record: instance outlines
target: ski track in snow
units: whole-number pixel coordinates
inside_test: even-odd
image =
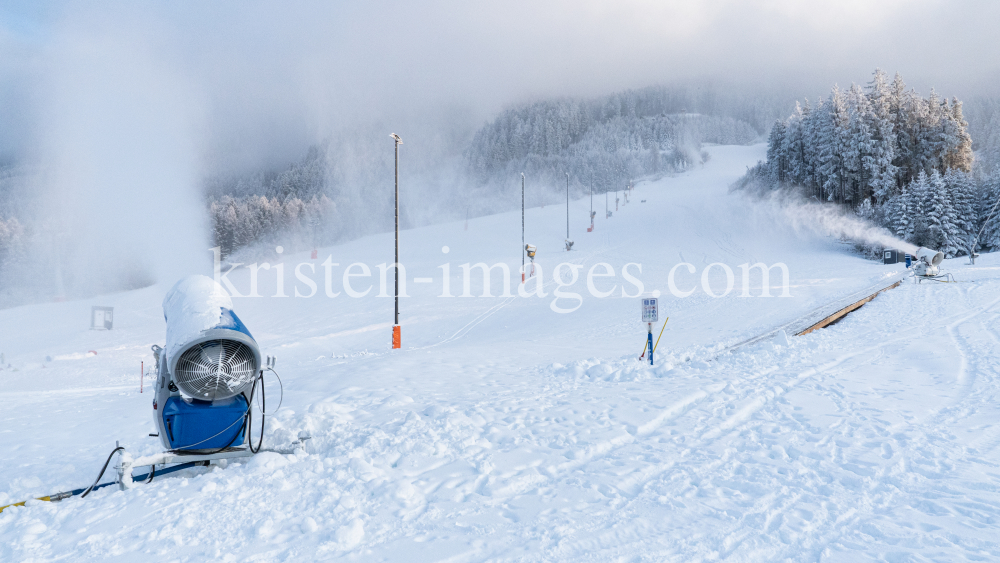
[[[281,446],[306,429],[314,438],[294,454],[261,453],[248,462],[185,470],[123,493],[109,488],[58,503],[35,502],[0,513],[0,561],[289,561],[345,559],[351,561],[911,561],[1000,560],[1000,330],[1000,279],[993,277],[1000,258],[985,254],[975,268],[947,261],[962,284],[905,284],[884,293],[838,323],[780,346],[768,338],[719,355],[720,346],[768,331],[824,304],[872,285],[885,269],[843,254],[841,246],[805,239],[782,248],[804,292],[798,299],[663,300],[671,318],[654,368],[636,359],[641,332],[634,300],[608,300],[570,315],[549,314],[548,306],[514,298],[405,302],[405,350],[388,351],[383,301],[339,302],[336,316],[311,304],[234,303],[265,349],[279,349],[286,406],[268,421],[267,444]],[[88,484],[116,438],[137,454],[151,453],[148,395],[139,395],[128,375],[150,342],[162,341],[162,325],[148,320],[128,326],[131,309],[157,321],[152,289],[121,296],[120,333],[68,333],[29,355],[8,352],[20,371],[0,371],[9,388],[0,392],[1,504]],[[745,149],[715,147],[710,167],[658,183],[672,190],[641,186],[650,204],[629,204],[614,217],[642,217],[667,226],[657,260],[772,262],[776,234],[725,230],[716,205],[700,207],[703,185],[717,185],[719,195],[749,159]],[[554,257],[584,266],[606,260],[620,269],[643,232],[638,220],[597,222],[604,243]],[[26,343],[48,311],[89,310],[89,303],[33,306],[0,312],[0,327],[28,325]],[[43,363],[35,359],[50,348],[67,357],[83,345],[100,351],[94,359]],[[649,260],[642,274],[660,289],[668,267]],[[529,239],[557,248],[560,227],[547,239],[532,233]],[[839,281],[820,275],[834,261]],[[439,235],[430,233],[426,247],[441,248]],[[493,218],[470,220],[470,233]],[[592,239],[573,234],[581,249]]]

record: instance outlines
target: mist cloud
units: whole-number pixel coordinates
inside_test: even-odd
[[[990,26],[1000,19],[1000,5],[990,1],[948,2],[921,0],[799,2],[790,0],[693,2],[648,0],[609,3],[596,1],[417,2],[347,3],[300,2],[216,3],[177,2],[141,5],[122,2],[68,4],[38,12],[27,3],[7,7],[5,47],[17,42],[17,66],[50,64],[45,59],[26,63],[38,51],[53,47],[76,49],[80,44],[60,39],[74,34],[78,41],[127,35],[181,69],[207,96],[208,111],[200,132],[210,166],[246,165],[294,160],[306,145],[324,138],[334,127],[368,121],[402,122],[430,109],[456,107],[480,122],[510,103],[558,95],[598,95],[631,87],[697,81],[729,87],[766,87],[787,92],[790,98],[827,93],[831,84],[866,80],[874,67],[900,72],[920,91],[935,87],[944,94],[966,96],[996,88],[1000,74],[1000,54]],[[20,80],[6,64],[2,81]],[[22,115],[24,107],[7,107],[5,113]]]

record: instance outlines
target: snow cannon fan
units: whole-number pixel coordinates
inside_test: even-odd
[[[261,354],[257,344],[247,328],[232,310],[232,301],[223,288],[210,277],[195,275],[180,280],[168,293],[162,303],[167,327],[165,348],[153,345],[158,374],[153,405],[154,417],[162,443],[167,450],[197,452],[223,449],[243,445],[253,385],[261,368]]]
[[[944,259],[944,255],[941,251],[936,251],[921,247],[916,250],[915,255],[918,260],[914,268],[914,273],[919,276],[932,277],[940,274],[940,270],[939,266]]]

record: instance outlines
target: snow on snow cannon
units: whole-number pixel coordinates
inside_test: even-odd
[[[253,385],[261,368],[261,352],[251,333],[233,311],[231,298],[220,285],[207,276],[195,275],[180,280],[168,293],[162,303],[167,326],[165,348],[154,346],[158,374],[153,405],[153,412],[161,440],[166,450],[197,452],[235,447],[243,444]]]

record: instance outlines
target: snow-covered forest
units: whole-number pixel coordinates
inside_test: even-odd
[[[532,201],[545,203],[547,195],[561,193],[569,172],[573,193],[619,189],[631,180],[683,170],[703,160],[702,143],[749,144],[760,138],[783,104],[773,96],[722,94],[711,88],[651,87],[590,99],[567,98],[523,104],[509,108],[467,138],[449,147],[462,153],[461,159],[439,154],[432,162],[419,162],[415,175],[408,145],[403,148],[407,184],[412,185],[415,176],[434,194],[443,207],[465,211],[475,216],[519,206],[519,178],[523,171],[533,186]],[[391,194],[380,189],[392,175],[391,153],[367,143],[340,137],[311,147],[304,157],[284,170],[210,179],[206,189],[214,239],[226,255],[245,247],[282,240],[291,245],[326,243],[389,228]],[[403,209],[402,223],[417,222],[412,210]],[[363,207],[377,212],[358,213]]]
[[[701,160],[700,148],[702,143],[731,144],[749,144],[759,137],[765,125],[766,104],[755,104],[753,99],[701,100],[682,91],[662,87],[627,91],[592,100],[563,99],[546,101],[510,108],[477,132],[466,154],[470,174],[476,183],[501,186],[522,173],[554,185],[568,172],[576,183],[594,186],[598,191],[620,188],[633,179],[684,170]]]
[[[1000,101],[978,97],[968,103],[919,95],[879,71],[865,88],[835,89],[827,99],[799,104],[791,116],[777,121],[791,102],[776,94],[738,93],[705,87],[652,87],[588,99],[560,98],[511,106],[477,129],[447,123],[439,133],[403,146],[404,187],[400,222],[405,227],[494,213],[520,206],[520,172],[528,177],[530,206],[560,200],[568,172],[573,195],[619,189],[631,181],[683,170],[702,162],[702,143],[745,144],[769,138],[768,161],[753,167],[737,186],[754,190],[795,189],[807,197],[844,204],[915,243],[940,248],[952,255],[966,253],[971,234],[983,231],[979,248],[1000,248],[1000,220],[988,216],[1000,193]],[[282,243],[293,250],[345,240],[392,229],[392,213],[392,153],[382,124],[338,133],[309,148],[301,158],[283,168],[205,177],[201,186],[212,245],[221,246],[224,255]],[[17,282],[31,273],[52,270],[55,258],[51,245],[55,226],[34,220],[41,202],[31,200],[29,187],[38,181],[45,168],[14,165],[0,169],[0,304],[32,301],[33,292],[51,293],[53,289]],[[407,205],[405,198],[419,193],[418,206]]]
[[[998,138],[997,113],[981,109],[981,118],[989,117],[989,124],[976,127],[986,138],[980,146],[981,164],[978,164],[961,100],[942,98],[933,90],[926,99],[907,87],[899,73],[890,81],[883,71],[877,70],[865,88],[855,84],[845,91],[835,86],[825,101],[797,103],[792,116],[775,122],[768,136],[767,160],[750,169],[733,188],[754,191],[791,190],[809,198],[843,205],[883,226],[909,242],[942,250],[950,257],[980,249],[1000,247],[1000,227],[994,205],[1000,195],[1000,184],[996,170]]]
[[[341,223],[336,204],[328,196],[328,165],[322,147],[313,146],[301,161],[278,173],[261,172],[229,179],[212,178],[207,187],[208,204],[214,243],[220,247],[224,256],[238,249],[261,243],[271,243],[276,236],[295,238],[293,244],[310,244],[329,239],[329,234],[336,234]]]

